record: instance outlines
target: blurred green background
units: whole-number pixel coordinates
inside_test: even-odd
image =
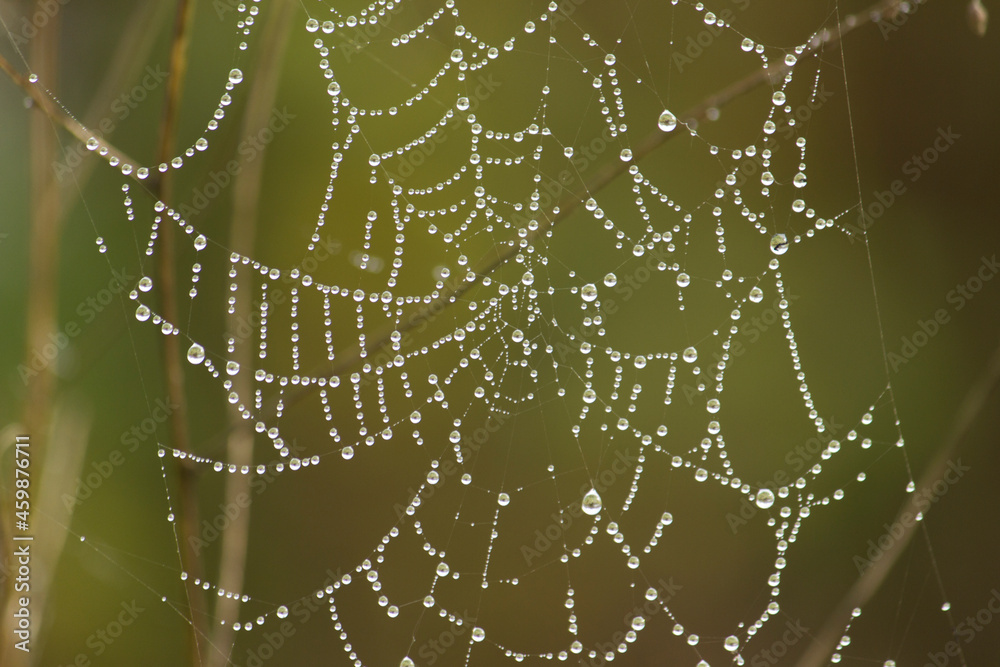
[[[917,480],[951,433],[968,391],[981,377],[1000,339],[1000,283],[988,282],[959,309],[954,295],[1000,248],[996,180],[999,39],[994,25],[980,39],[967,24],[966,4],[922,3],[892,26],[866,25],[798,67],[788,103],[808,101],[817,69],[828,98],[806,122],[809,206],[854,221],[859,196],[868,207],[900,180],[905,191],[873,222],[867,238],[879,303],[876,311],[866,245],[829,229],[781,258],[797,344],[820,417],[849,431],[874,404],[873,452],[853,450],[827,467],[815,492],[849,491],[833,508],[815,508],[790,551],[782,578],[781,615],[745,651],[746,661],[781,637],[786,619],[816,632],[859,574],[852,560],[882,534],[904,500],[908,466]],[[53,161],[28,129],[36,108],[6,76],[1,102],[0,308],[7,315],[1,347],[4,508],[9,507],[10,441],[28,423],[54,480],[35,504],[39,552],[56,557],[29,664],[192,665],[190,615],[155,442],[171,442],[160,333],[134,320],[134,305],[112,280],[117,269],[134,281],[156,267],[144,253],[154,200],[132,184],[133,222],[124,215],[122,177],[55,126],[61,166],[52,166],[64,210],[53,255],[55,332],[79,331],[40,374],[50,389],[31,389],[21,376],[36,350],[25,334],[41,275],[31,261],[31,160]],[[293,267],[317,258],[316,279],[367,292],[384,291],[394,244],[385,182],[370,185],[367,155],[411,141],[437,122],[463,88],[447,75],[423,104],[401,105],[462,43],[446,15],[404,50],[388,44],[441,8],[423,0],[408,1],[367,33],[352,28],[325,35],[336,79],[358,107],[400,106],[399,114],[368,118],[341,166],[320,244],[331,259],[306,250],[329,177],[332,141],[343,141],[344,127],[330,127],[330,96],[306,20],[334,18],[327,2],[290,3],[290,36],[261,44],[284,3],[262,2],[248,51],[239,50],[236,1],[196,2],[176,142],[183,148],[202,135],[232,67],[245,73],[208,148],[176,172],[173,201],[193,207],[189,222],[209,237],[197,301],[187,299],[194,254],[181,238],[177,277],[184,331],[223,357],[228,255],[236,247],[268,266]],[[711,36],[691,63],[677,58],[707,28],[686,4],[587,0],[557,26],[558,49],[522,28],[547,2],[458,3],[464,26],[491,44],[519,34],[518,44],[483,71],[498,83],[476,114],[482,125],[514,132],[533,120],[543,84],[553,86],[545,117],[556,138],[581,147],[602,132],[601,103],[578,63],[603,73],[602,53],[586,46],[585,33],[616,55],[633,149],[651,131],[664,106],[679,113],[754,71],[761,61],[740,51],[741,34],[770,47],[791,47],[866,4],[720,0],[706,5],[738,29]],[[286,444],[330,463],[297,475],[257,478],[250,530],[243,621],[289,604],[296,633],[261,663],[271,665],[352,664],[326,607],[294,604],[367,558],[423,480],[430,457],[407,434],[359,452],[347,467],[313,396],[289,407],[282,424]],[[592,415],[578,444],[566,434],[579,410],[580,377],[540,368],[537,394],[484,445],[475,488],[517,489],[490,574],[522,578],[521,586],[481,592],[467,582],[435,593],[491,630],[471,663],[492,666],[511,662],[494,643],[510,638],[514,650],[548,650],[565,644],[567,571],[550,552],[526,567],[521,552],[559,506],[538,478],[542,462],[557,462],[568,494],[632,445],[598,432]],[[998,402],[994,392],[978,412],[957,456],[970,470],[947,492],[854,627],[841,664],[923,665],[951,639],[938,584],[944,586],[956,623],[982,610],[1000,585]],[[633,350],[715,349],[730,306],[712,286],[726,266],[739,275],[765,265],[767,247],[740,217],[723,218],[729,250],[722,266],[709,210],[728,161],[708,155],[708,143],[729,149],[757,141],[772,91],[766,85],[741,96],[699,127],[700,139],[678,136],[639,161],[642,170],[696,217],[684,264],[694,279],[679,317],[672,273],[653,278],[606,317],[607,341]],[[46,23],[47,36],[25,32],[39,8],[25,1],[0,4],[9,34],[25,56],[38,50],[54,59],[41,82],[84,125],[113,124],[110,142],[145,165],[155,161],[173,25],[174,3],[69,0]],[[651,454],[632,521],[639,535],[668,506],[676,519],[640,573],[652,587],[671,580],[683,586],[670,603],[711,665],[729,662],[721,640],[741,622],[751,624],[768,598],[775,539],[761,516],[733,536],[725,517],[740,505]],[[729,363],[721,420],[734,466],[750,484],[768,481],[811,431],[782,330],[736,335],[749,350]],[[409,532],[388,556],[381,580],[407,603],[394,621],[355,585],[337,599],[341,620],[364,664],[396,664],[408,651],[417,664],[464,664],[467,634],[450,650],[419,661],[415,650],[450,631],[446,619],[416,620],[434,566]],[[248,146],[242,114],[261,66],[278,66],[274,110],[292,118],[247,164],[264,161],[255,240],[232,237],[233,187],[199,205],[211,179]],[[609,270],[638,277],[640,263],[578,210],[559,223],[545,248],[560,295],[547,302],[565,323],[580,315],[563,266],[596,283]],[[642,597],[606,538],[585,565],[573,565],[582,637],[605,642]],[[192,451],[225,460],[226,391],[199,368],[184,365]],[[704,428],[704,398],[685,398],[697,379],[682,366],[670,409],[661,408],[664,377],[649,382],[636,423],[648,428],[664,420],[678,443]],[[457,272],[456,257],[438,239],[461,220],[442,214],[438,236],[411,233],[396,294],[427,294],[442,264]],[[695,665],[698,658],[659,613],[620,664]],[[447,138],[408,179],[400,157],[385,161],[410,187],[431,187],[469,158],[465,122],[446,127]],[[494,506],[447,477],[421,517],[432,535],[442,537],[459,507],[489,524]],[[950,319],[911,360],[890,369],[895,404],[889,401],[879,339],[896,354],[942,308]],[[594,195],[628,234],[641,230],[625,175]],[[529,199],[531,168],[486,168],[490,190],[513,202]],[[962,644],[968,664],[994,664],[1000,656],[999,621]],[[478,287],[409,343],[424,346],[469,317],[465,302],[491,294]],[[206,471],[198,480],[201,519],[219,516],[225,476]],[[450,559],[482,570],[481,534],[456,529]],[[775,187],[770,228],[793,235],[807,229],[786,213],[795,190]],[[238,635],[231,664],[252,665],[275,626]],[[286,371],[288,311],[279,307],[269,328],[274,370]],[[464,241],[473,263],[515,232],[499,229]],[[447,348],[409,366],[416,386],[437,363],[453,369],[459,355]],[[335,399],[333,423],[348,441],[358,425],[352,401]],[[101,481],[67,518],[63,498],[95,471]],[[949,131],[956,137],[925,171],[906,166]],[[443,442],[452,426],[436,413],[420,426],[427,443]],[[352,309],[337,313],[337,344],[358,337]],[[547,178],[558,179],[567,162],[550,146],[541,164]],[[584,180],[619,158],[601,141]],[[367,211],[378,212],[367,269],[361,269]],[[219,579],[219,542],[202,551],[207,580]],[[786,141],[774,171],[793,174],[797,149]],[[681,216],[651,202],[650,213],[665,229],[681,223]],[[632,482],[627,476],[609,489],[604,505],[621,504]],[[135,618],[113,642],[100,638],[123,613]],[[320,327],[319,302],[303,306],[303,329]],[[504,386],[518,396],[533,382],[516,369]],[[762,206],[754,172],[743,188],[748,206]],[[801,641],[769,664],[793,664],[809,642]],[[258,435],[254,462],[274,460],[269,439]],[[178,476],[169,456],[167,482],[177,511]],[[907,460],[895,446],[894,408],[902,424]],[[464,417],[470,431],[487,422],[480,405]],[[304,347],[303,371],[311,369],[323,350]],[[7,43],[0,54],[24,72],[20,54]],[[446,193],[419,199],[434,209],[456,198]],[[346,18],[367,5],[347,1],[333,6]],[[495,277],[513,283],[524,269],[504,266]],[[388,387],[389,405],[405,402],[399,387]],[[766,289],[761,314],[777,297],[772,281]],[[457,380],[458,396],[476,386]],[[863,469],[869,481],[849,483]]]

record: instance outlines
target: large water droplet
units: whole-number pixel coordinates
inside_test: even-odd
[[[613,273],[608,273],[604,278],[603,282],[604,282],[605,286],[610,287],[614,287],[617,283],[617,276]]]
[[[685,362],[691,363],[695,362],[698,358],[698,354],[697,350],[693,347],[687,347],[683,352],[683,358]]]
[[[674,114],[668,110],[664,110],[659,117],[658,124],[659,129],[665,132],[671,132],[677,127],[677,120]]]
[[[770,250],[776,255],[782,255],[788,250],[788,241],[786,235],[782,233],[778,233],[773,235],[770,241]]]
[[[599,513],[602,508],[602,499],[598,492],[593,488],[585,493],[582,502],[582,509],[585,514],[593,516]]]
[[[757,492],[755,501],[758,507],[762,509],[768,509],[774,504],[775,498],[774,493],[769,489],[764,488]]]
[[[229,76],[229,81],[234,84],[240,83],[243,79],[243,74],[241,70],[237,68],[235,68],[230,71]]]
[[[724,643],[724,647],[727,651],[734,652],[738,650],[739,646],[739,640],[735,635],[730,635],[725,639]]]
[[[596,285],[592,283],[588,283],[582,287],[581,292],[581,296],[583,300],[587,302],[591,302],[595,301],[598,295]]]
[[[226,373],[231,376],[234,376],[238,374],[240,369],[240,363],[233,361],[228,361],[226,365]]]
[[[477,626],[473,630],[471,635],[473,642],[482,642],[485,638],[486,634],[483,629]]]
[[[205,351],[202,345],[194,342],[189,348],[187,354],[187,358],[189,362],[196,365],[202,363],[205,358]]]
[[[276,613],[277,617],[282,619],[287,618],[289,611],[287,607],[282,605],[277,608]]]

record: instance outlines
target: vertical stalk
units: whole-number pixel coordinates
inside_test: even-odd
[[[51,165],[57,154],[58,147],[51,120],[42,113],[32,113],[29,119],[30,171],[30,210],[29,273],[27,305],[25,365],[30,368],[33,353],[44,348],[57,329],[59,241],[61,206],[59,198],[45,196],[55,180]],[[27,380],[23,424],[25,433],[31,436],[32,470],[37,477],[43,471],[55,382],[52,366],[46,366]],[[29,61],[34,72],[55,87],[58,70],[58,51],[59,19],[58,14],[39,30],[29,45]],[[13,642],[4,640],[0,653],[0,664],[18,667],[31,664],[30,655],[14,649]],[[13,637],[14,577],[9,577],[3,624],[5,638]],[[12,529],[10,512],[3,516],[4,532],[9,535]],[[10,556],[6,551],[11,541],[4,539],[5,559]],[[7,498],[4,507],[14,507],[13,498]],[[41,614],[41,608],[32,609],[32,614]],[[32,3],[31,12],[35,11],[37,3]],[[13,496],[13,483],[9,491]]]
[[[258,60],[243,119],[241,137],[255,134],[266,126],[272,113],[288,38],[296,8],[293,2],[284,1],[274,2],[272,13],[263,33]],[[226,475],[226,505],[243,508],[222,534],[219,585],[226,590],[238,591],[243,588],[249,535],[251,506],[239,501],[241,496],[251,497],[250,475]],[[244,254],[253,254],[256,239],[260,191],[263,178],[265,148],[253,160],[244,165],[234,179],[229,248]],[[238,618],[241,601],[235,597],[218,597],[214,616],[223,623],[216,625],[212,638],[213,650],[208,654],[207,667],[225,667],[236,637],[231,622]],[[230,429],[227,443],[227,461],[240,467],[253,465],[254,431],[233,405],[229,408]],[[253,365],[252,341],[238,341],[239,322],[252,321],[250,299],[242,298],[237,300],[234,314],[229,318],[227,335],[237,340],[232,358],[245,370]],[[252,396],[253,388],[250,371],[246,370],[233,379],[233,388],[246,401]],[[253,288],[247,273],[242,271],[237,277],[237,293],[251,294]]]
[[[181,563],[188,575],[186,587],[190,607],[192,634],[191,652],[193,665],[201,664],[201,638],[206,636],[207,606],[204,593],[193,581],[203,578],[203,567],[190,537],[196,535],[199,521],[199,502],[196,470],[185,458],[179,464],[179,532]],[[160,132],[157,163],[168,163],[173,155],[177,124],[187,63],[187,51],[196,0],[178,0],[170,54],[169,75]],[[172,447],[184,452],[190,452],[187,406],[180,346],[177,336],[168,335],[163,337],[163,359],[169,402],[176,407],[171,416]],[[175,265],[175,227],[166,223],[160,230],[160,256],[157,271],[164,316],[171,323],[179,322]],[[151,186],[154,195],[162,201],[170,201],[173,193],[170,169],[160,173]]]

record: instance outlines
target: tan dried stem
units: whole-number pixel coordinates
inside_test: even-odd
[[[272,5],[271,14],[262,34],[255,74],[243,118],[241,136],[251,136],[267,126],[274,107],[283,62],[297,7],[289,0],[280,0]],[[251,496],[250,475],[235,474],[226,476],[226,506],[242,508],[222,533],[219,586],[227,591],[243,589],[249,539],[251,507],[247,501]],[[255,158],[243,165],[233,182],[233,201],[229,245],[233,250],[248,255],[253,253],[257,234],[259,202],[263,180],[266,146]],[[206,667],[224,667],[228,662],[236,638],[231,621],[239,617],[240,599],[235,597],[217,597],[214,615],[221,622],[216,625],[211,640],[213,648],[207,655]],[[229,412],[230,427],[226,453],[227,462],[241,468],[253,466],[254,430],[233,405]],[[234,313],[229,318],[229,336],[237,337],[240,323],[252,320],[249,300],[237,300]],[[234,391],[243,396],[253,395],[253,382],[248,372],[234,377]],[[243,368],[250,368],[253,362],[253,354],[249,345],[236,346],[233,359]],[[238,292],[252,290],[248,275],[242,272],[236,278]]]

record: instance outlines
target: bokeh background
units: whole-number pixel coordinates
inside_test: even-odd
[[[824,473],[824,493],[846,484],[848,498],[807,522],[783,573],[781,621],[798,622],[814,635],[859,575],[854,562],[896,517],[910,473],[917,480],[962,422],[969,426],[951,458],[970,468],[942,497],[854,627],[841,664],[923,665],[952,638],[941,586],[956,624],[982,610],[1000,588],[999,400],[995,391],[970,415],[968,394],[986,375],[1000,340],[1000,282],[988,281],[970,298],[953,296],[1000,248],[995,195],[1000,56],[995,25],[978,37],[968,23],[966,3],[929,1],[887,23],[862,26],[819,57],[820,82],[829,95],[807,123],[810,205],[831,215],[874,202],[900,180],[904,191],[872,222],[866,244],[828,231],[825,240],[796,247],[781,261],[786,289],[793,295],[796,338],[820,415],[846,432],[874,405],[875,454],[853,451]],[[16,656],[0,641],[9,664],[188,665],[192,624],[163,484],[179,499],[176,466],[162,479],[155,444],[173,438],[160,334],[137,321],[112,269],[135,279],[155,266],[143,253],[153,199],[133,184],[134,222],[123,211],[122,178],[41,113],[6,76],[0,87],[0,272],[4,514],[8,523],[12,435],[29,431],[35,444],[37,548],[34,575],[43,588],[31,656]],[[172,197],[193,207],[190,221],[209,237],[200,300],[188,305],[190,253],[178,252],[178,288],[187,330],[223,350],[226,257],[237,248],[272,266],[301,264],[331,165],[329,96],[305,20],[329,17],[329,3],[262,2],[248,51],[239,50],[236,1],[195,2],[176,141],[191,144],[218,103],[228,70],[239,66],[246,76],[207,152],[177,172]],[[146,165],[155,161],[174,23],[174,3],[71,0],[64,3],[5,2],[0,6],[9,38],[0,52],[21,73],[24,55],[63,108],[90,128],[110,123],[103,136]],[[244,591],[252,596],[245,618],[297,600],[364,559],[425,475],[427,457],[402,446],[301,475],[261,479],[252,510]],[[701,634],[704,658],[714,665],[731,660],[720,644],[739,621],[751,621],[767,594],[775,539],[760,519],[733,535],[725,518],[735,507],[716,487],[698,485],[662,462],[649,464],[641,482],[681,518],[643,574],[652,583],[672,580],[683,585],[670,607]],[[575,4],[560,34],[587,34],[616,53],[634,141],[647,136],[664,105],[680,113],[755,70],[760,61],[741,53],[736,32],[714,35],[690,63],[676,59],[705,28],[697,11],[664,3],[591,0]],[[538,109],[526,105],[548,76],[554,89],[548,121],[569,136],[596,137],[602,130],[593,91],[572,59],[595,57],[582,41],[555,55],[521,29],[543,2],[459,3],[465,25],[492,43],[520,33],[518,46],[491,70],[500,84],[480,112],[485,125],[522,128]],[[730,364],[723,421],[734,463],[748,481],[768,481],[810,428],[777,324]],[[442,20],[402,56],[387,43],[440,8],[418,0],[389,15],[377,31],[337,31],[329,65],[359,104],[388,107],[433,74],[456,45],[453,21]],[[627,347],[661,349],[709,341],[725,310],[709,286],[721,272],[711,226],[691,240],[692,287],[682,327],[670,286],[652,280],[608,320],[608,338]],[[704,142],[735,147],[757,136],[771,92],[767,85],[740,96],[699,128],[702,140],[677,137],[641,159],[642,170],[671,185],[685,207],[708,203],[723,173]],[[514,538],[494,567],[525,576],[525,587],[467,611],[499,636],[520,636],[530,651],[565,630],[565,615],[546,612],[566,594],[560,567],[525,568],[518,549],[541,526],[532,510],[500,524]],[[360,269],[366,211],[385,204],[362,160],[342,165],[316,275],[371,291],[384,288],[392,236],[377,236],[368,267]],[[719,1],[705,4],[760,44],[787,48],[867,5],[857,2]],[[527,481],[543,440],[556,453],[577,446],[563,436],[577,407],[564,410],[548,377],[538,405],[505,422],[491,441],[504,443],[518,464],[493,469]],[[447,621],[401,632],[368,597],[345,597],[341,616],[366,664],[396,664],[406,651],[450,631]],[[599,552],[579,580],[583,635],[599,639],[619,629],[643,591],[629,589],[610,548]],[[232,157],[248,156],[247,89],[259,76],[275,83],[273,110],[294,117],[246,163],[262,167],[262,182],[250,195],[229,186],[206,198],[206,186]],[[227,391],[185,363],[187,422],[193,452],[226,459]],[[351,664],[325,609],[316,607],[263,665]],[[595,280],[620,259],[577,211],[557,227],[547,253]],[[425,105],[367,123],[363,141],[380,151],[411,139],[437,120],[460,88],[448,79]],[[631,665],[695,665],[698,659],[661,613],[619,663]],[[292,406],[285,421],[289,442],[309,453],[341,460],[315,410]],[[383,579],[414,598],[397,623],[409,623],[427,587],[426,568],[399,554]],[[912,358],[889,369],[894,403],[887,394],[880,339],[895,353],[941,308],[949,319]],[[400,292],[432,290],[437,248],[416,237]],[[469,146],[457,128],[417,172],[429,184],[448,176]],[[1000,618],[961,643],[968,664],[994,664],[1000,657]],[[750,664],[795,664],[810,642],[796,642],[773,661],[756,652],[779,640],[785,625],[773,623],[744,655]],[[202,519],[217,517],[224,502],[224,476],[204,474],[197,481]],[[673,433],[687,434],[705,414],[681,392],[666,417]],[[627,176],[600,190],[602,207],[623,217],[631,198]],[[600,471],[609,450],[593,431],[569,455]],[[266,630],[239,635],[231,664],[251,664],[266,641]],[[47,330],[68,342],[26,382],[24,368],[46,343]],[[759,262],[753,234],[728,237],[733,262]],[[527,170],[492,183],[514,201],[528,197]],[[942,135],[955,138],[926,170],[907,167]],[[206,579],[219,580],[220,543],[213,540],[201,553]],[[233,227],[234,211],[250,200],[259,219],[252,233]],[[817,65],[812,58],[794,82],[798,102],[808,99]],[[433,654],[435,664],[464,664],[463,636],[452,650]],[[490,647],[473,652],[473,664],[500,665],[511,661]],[[461,488],[452,478],[435,491],[452,513]],[[523,496],[545,518],[557,507],[529,489]],[[585,177],[619,161],[610,148],[597,156]],[[426,440],[445,438],[449,425],[428,420]],[[893,444],[897,412],[906,440],[906,460]],[[254,460],[270,460],[270,443],[258,438]],[[581,467],[564,480],[574,490],[587,478]],[[773,224],[791,234],[806,231],[779,217]],[[344,16],[360,11],[362,3],[335,3]],[[418,342],[449,326],[447,312]],[[79,481],[96,472],[101,482],[80,492]],[[130,618],[112,642],[99,634]],[[431,529],[448,521],[443,510],[426,518]],[[355,417],[345,410],[334,422],[347,430]],[[41,191],[32,170],[55,180]],[[776,209],[792,196],[775,188]],[[847,485],[861,469],[870,480]],[[65,497],[81,499],[69,514]]]

